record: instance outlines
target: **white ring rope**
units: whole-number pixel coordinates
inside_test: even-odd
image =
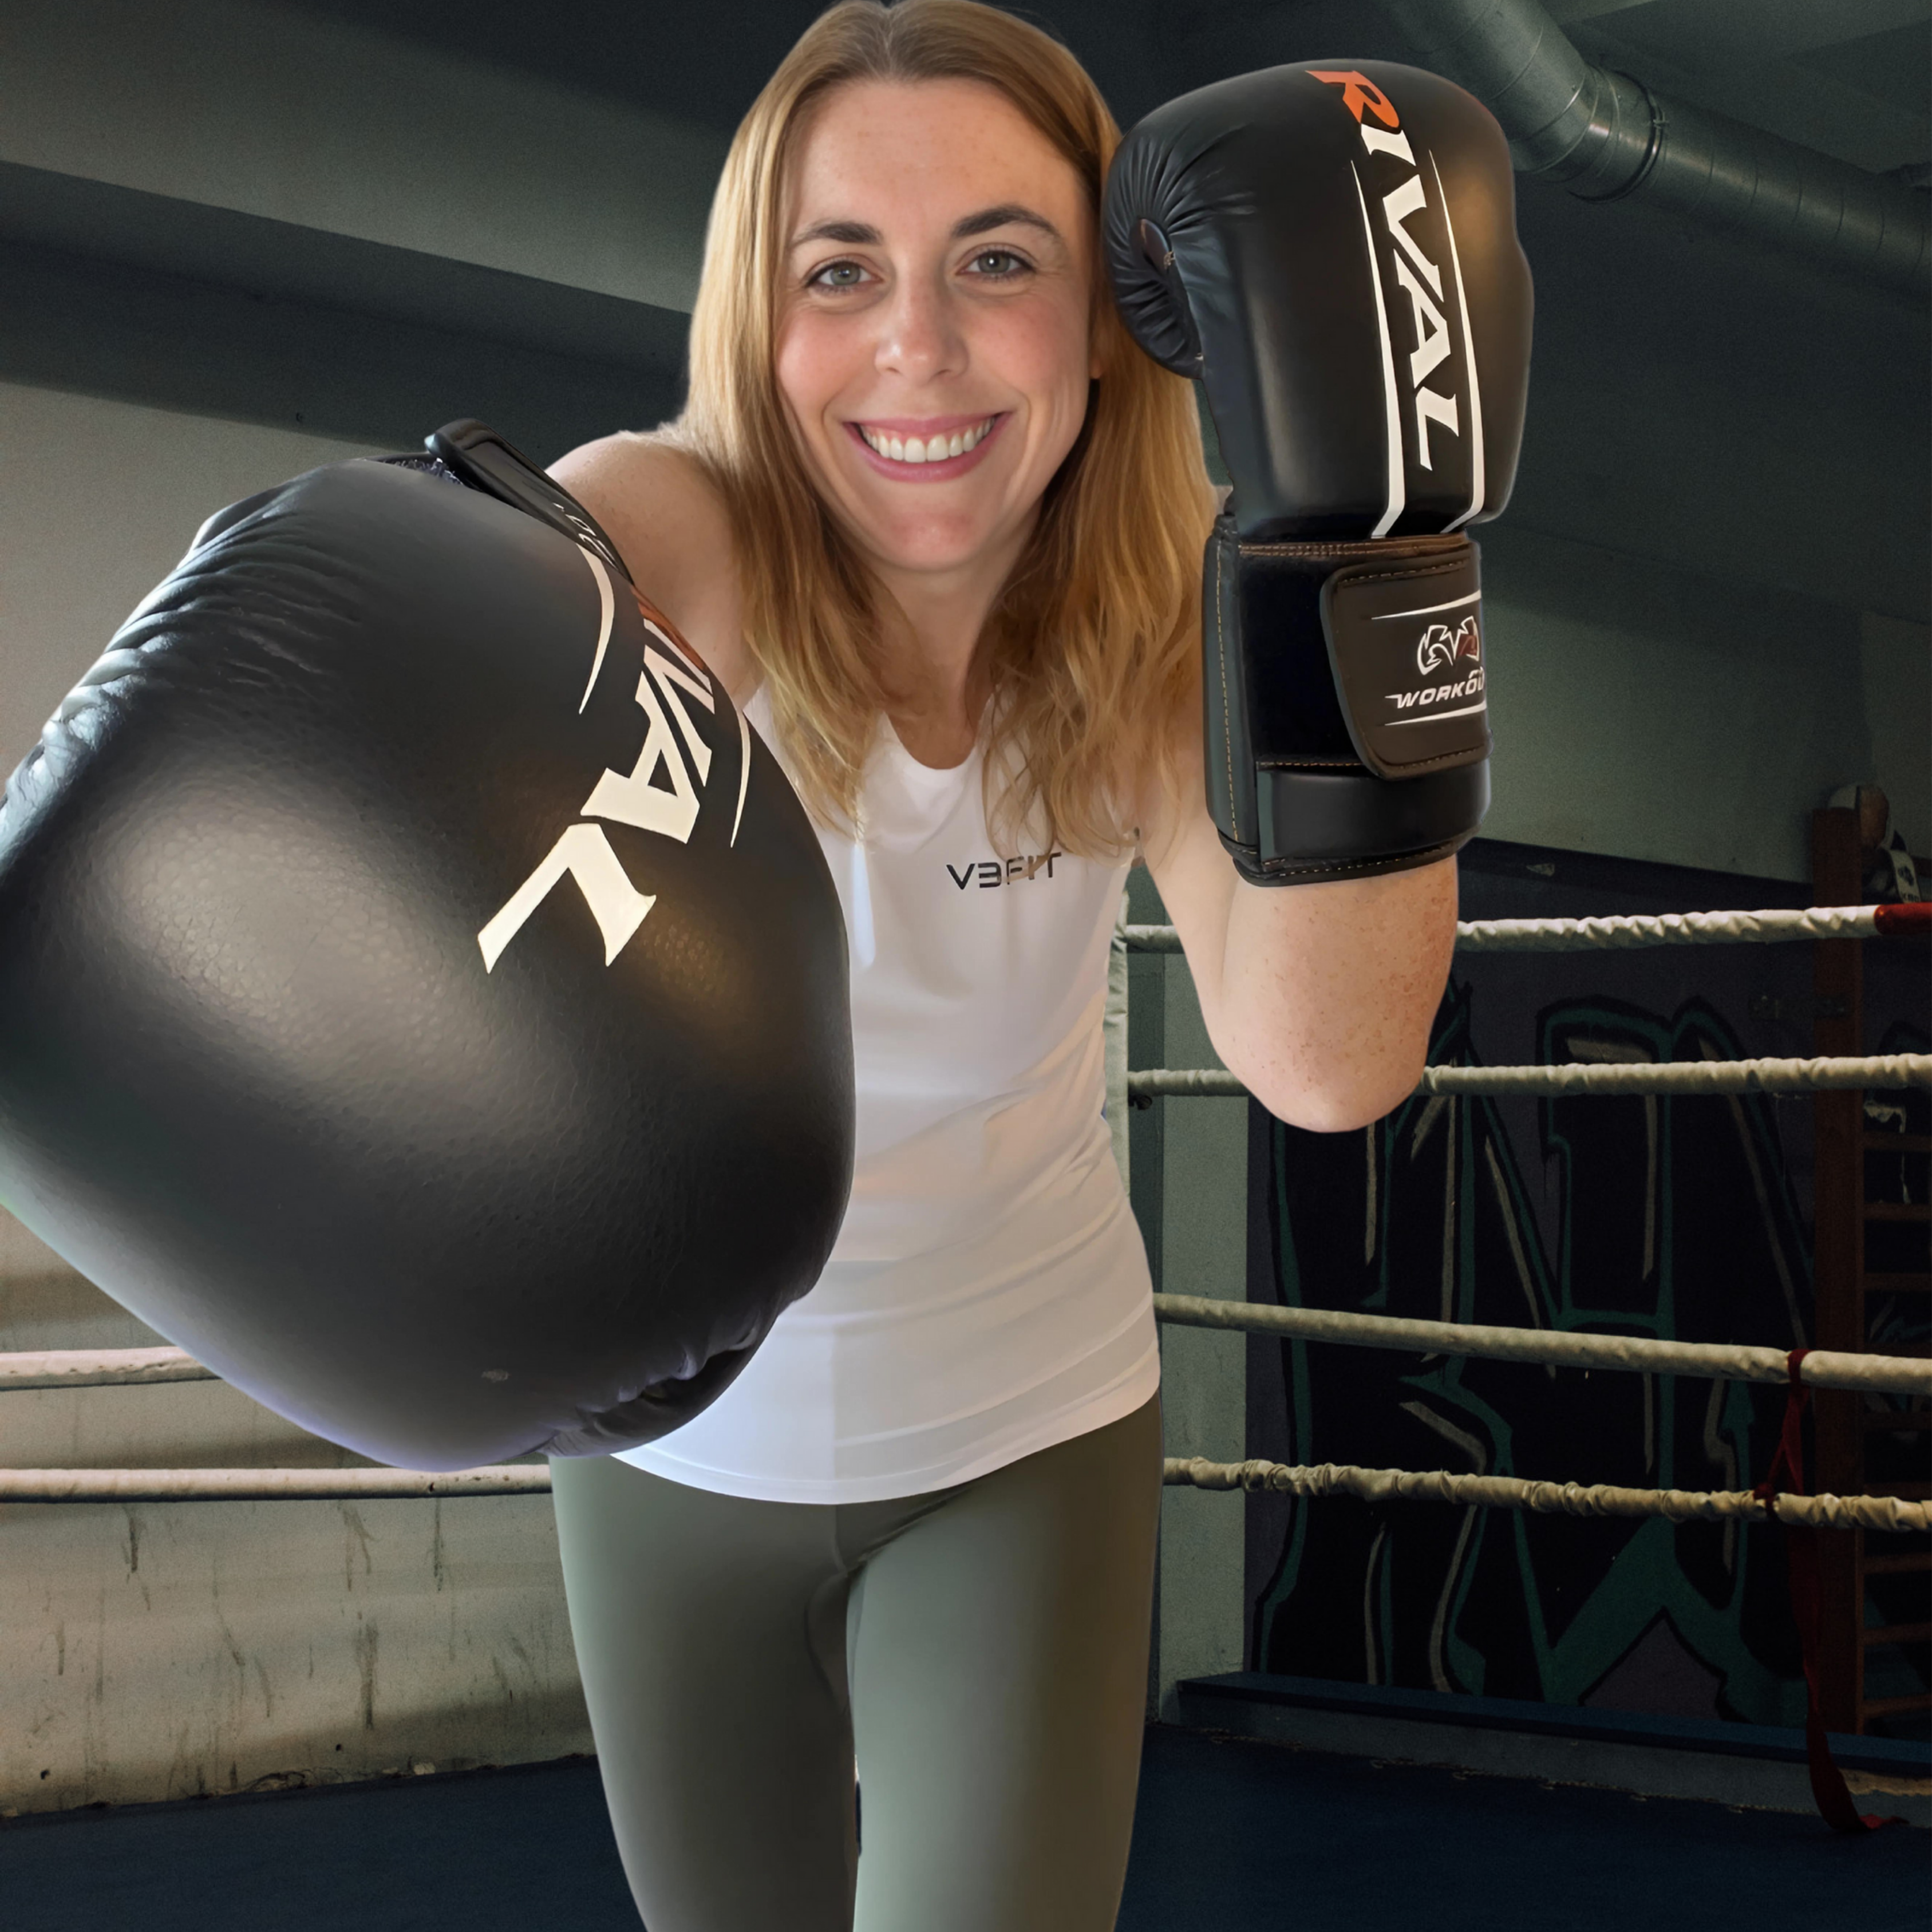
[[[1357,1312],[1161,1294],[1153,1298],[1156,1319],[1171,1324],[1550,1366],[1697,1375],[1768,1384],[1786,1382],[1786,1354],[1774,1348],[1407,1319]],[[218,1378],[181,1350],[152,1348],[0,1354],[0,1390],[113,1386]],[[1932,1394],[1932,1360],[1813,1350],[1801,1364],[1801,1377],[1815,1386],[1876,1393]]]
[[[1574,919],[1517,919],[1460,922],[1456,928],[1456,950],[1465,952],[1594,951],[1652,946],[1736,943],[1786,943],[1818,939],[1864,940],[1882,936],[1880,916],[1903,932],[1916,929],[1919,919],[1897,907],[1862,906],[1708,912],[1654,916],[1612,916]],[[1130,951],[1179,953],[1183,947],[1172,926],[1128,924],[1124,931]]]
[[[1157,1294],[1154,1298],[1156,1320],[1172,1324],[1563,1367],[1682,1374],[1767,1384],[1789,1383],[1787,1354],[1775,1348],[1408,1319],[1351,1312]],[[1932,1359],[1813,1350],[1799,1364],[1800,1379],[1811,1386],[1869,1393],[1932,1396]]]
[[[1802,1093],[1932,1086],[1932,1054],[1900,1054],[1651,1063],[1567,1063],[1546,1065],[1432,1067],[1425,1070],[1415,1094],[1491,1096],[1604,1094],[1672,1096]],[[1240,1096],[1248,1090],[1233,1073],[1216,1069],[1130,1070],[1126,1078],[1129,1096],[1148,1098]]]
[[[1737,943],[1769,944],[1828,938],[1864,940],[1880,936],[1875,906],[1708,912],[1655,916],[1603,916],[1574,919],[1518,919],[1460,922],[1457,928],[1457,950],[1469,952],[1534,952],[1617,950],[1652,946]]]
[[[461,1497],[550,1492],[552,1477],[547,1463],[492,1466],[449,1472],[424,1472],[381,1468],[350,1469],[242,1468],[123,1469],[0,1468],[0,1502],[148,1502],[225,1500],[354,1500]]]
[[[1359,1313],[1155,1295],[1156,1318],[1172,1324],[1552,1366],[1686,1373],[1763,1383],[1787,1382],[1786,1358],[1777,1349],[1400,1319]],[[1197,1457],[1166,1460],[1164,1482],[1211,1489],[1270,1490],[1306,1496],[1347,1492],[1369,1500],[1426,1499],[1586,1516],[1661,1516],[1679,1520],[1763,1516],[1766,1506],[1747,1492],[1646,1491],[1449,1472],[1378,1470],[1328,1464],[1304,1468],[1258,1461],[1226,1465]],[[549,1466],[532,1462],[440,1473],[380,1468],[0,1469],[0,1502],[405,1498],[548,1492]],[[1427,1069],[1417,1092],[1444,1094],[1706,1094],[1797,1092],[1932,1084],[1932,1054],[1820,1059]],[[1462,951],[1565,951],[1734,942],[1764,943],[1879,936],[1880,908],[1860,907],[1458,923],[1456,945]],[[136,1385],[220,1379],[181,1349],[159,1348],[0,1354],[0,1391]],[[1813,1350],[1799,1364],[1801,1378],[1817,1387],[1906,1394],[1932,1394],[1932,1361]],[[1921,1530],[1932,1524],[1926,1504],[1893,1498],[1779,1496],[1774,1504],[1780,1520],[1833,1527]],[[1126,1090],[1136,1096],[1240,1096],[1247,1090],[1232,1074],[1216,1070],[1149,1070],[1129,1073]],[[1180,952],[1174,927],[1128,924],[1120,930],[1130,951]],[[1922,918],[1886,908],[1900,930],[1918,930]]]
[[[1306,1498],[1346,1494],[1370,1502],[1424,1501],[1582,1516],[1664,1517],[1673,1521],[1768,1520],[1772,1514],[1786,1525],[1912,1532],[1932,1527],[1928,1504],[1888,1496],[1777,1496],[1772,1510],[1750,1492],[1637,1490],[1611,1485],[1585,1485],[1441,1471],[1420,1472],[1334,1465],[1288,1466],[1261,1460],[1227,1464],[1197,1457],[1166,1459],[1163,1483],[1210,1490],[1276,1492]]]
[[[1586,1516],[1664,1516],[1672,1520],[1766,1520],[1766,1507],[1749,1492],[1649,1490],[1448,1472],[1368,1469],[1348,1466],[1293,1466],[1258,1460],[1229,1465],[1197,1457],[1166,1459],[1163,1482],[1209,1490],[1280,1492],[1306,1498],[1346,1493],[1370,1502],[1427,1501]],[[370,1500],[548,1493],[553,1484],[548,1464],[514,1464],[446,1472],[374,1469],[0,1469],[0,1503],[147,1502],[256,1500]],[[1932,1527],[1927,1504],[1888,1496],[1778,1496],[1774,1512],[1781,1522],[1826,1528],[1910,1532]]]
[[[215,1374],[180,1349],[169,1346],[124,1349],[33,1352],[0,1355],[0,1390],[137,1385],[220,1379]]]

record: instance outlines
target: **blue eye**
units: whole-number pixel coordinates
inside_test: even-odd
[[[860,285],[866,274],[862,266],[855,262],[847,261],[828,264],[814,274],[811,279],[814,285],[836,289],[851,289]]]

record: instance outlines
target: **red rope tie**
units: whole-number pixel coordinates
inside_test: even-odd
[[[1881,937],[1900,937],[1932,933],[1932,902],[1921,902],[1883,904],[1874,908],[1874,928]]]
[[[1859,1837],[1904,1819],[1859,1814],[1831,1751],[1820,1702],[1818,1661],[1822,1623],[1822,1588],[1815,1528],[1785,1522],[1775,1516],[1774,1498],[1782,1488],[1794,1496],[1804,1496],[1802,1421],[1809,1400],[1809,1390],[1801,1378],[1801,1364],[1810,1350],[1800,1347],[1787,1355],[1787,1396],[1777,1448],[1766,1477],[1751,1492],[1779,1522],[1785,1539],[1791,1607],[1799,1634],[1807,1696],[1805,1730],[1809,1779],[1816,1808],[1833,1831]]]

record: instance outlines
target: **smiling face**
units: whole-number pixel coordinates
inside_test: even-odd
[[[979,82],[848,83],[827,97],[814,116],[794,166],[776,352],[777,382],[812,478],[843,526],[882,576],[1004,577],[1025,542],[1042,494],[1072,447],[1084,416],[1090,376],[1093,219],[1075,170],[1000,92]]]

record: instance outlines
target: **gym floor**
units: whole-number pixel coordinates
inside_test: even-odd
[[[1856,1842],[1834,1838],[1816,1818],[1374,1762],[1156,1726],[1148,1732],[1135,1844],[1119,1932],[1369,1932],[1426,1924],[1432,1932],[1600,1932],[1640,1924],[1648,1932],[1740,1923],[1760,1932],[1924,1932],[1928,1913],[1925,1834],[1896,1827]],[[147,1932],[407,1932],[460,1925],[467,1932],[524,1932],[537,1924],[569,1924],[586,1932],[634,1932],[638,1926],[605,1822],[594,1763],[575,1760],[550,1765],[299,1792],[28,1816],[0,1824],[0,1918],[10,1932],[92,1932],[137,1924]]]

